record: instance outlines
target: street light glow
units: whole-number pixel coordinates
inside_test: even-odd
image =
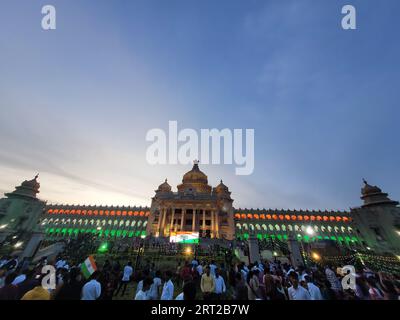
[[[192,251],[192,248],[189,246],[185,248],[185,254],[187,255],[191,255]]]
[[[4,224],[0,226],[0,229],[3,229],[7,227],[9,225],[6,224]]]
[[[318,253],[314,252],[311,254],[311,255],[313,259],[318,261],[319,259],[320,261],[321,257]]]

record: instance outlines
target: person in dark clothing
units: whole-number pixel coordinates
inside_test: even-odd
[[[17,275],[16,273],[11,273],[6,276],[4,284],[5,284],[4,287],[0,289],[0,300],[17,300],[18,294],[18,287],[12,284]]]
[[[188,281],[186,282],[185,283],[183,287],[184,299],[184,300],[188,300],[192,301],[196,299],[196,295],[197,291],[194,281]]]
[[[80,300],[82,288],[84,284],[84,281],[82,281],[82,276],[79,268],[71,268],[70,272],[66,278],[65,278],[64,282],[57,295],[55,296],[55,300]]]
[[[236,277],[236,282],[235,280],[236,285],[235,288],[234,299],[239,300],[248,300],[248,290],[245,282],[242,278],[241,274],[237,272]]]

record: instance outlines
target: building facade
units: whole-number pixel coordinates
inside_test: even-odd
[[[400,254],[400,208],[397,201],[393,201],[376,186],[371,186],[365,181],[361,192],[362,206],[343,211],[256,209],[234,209],[230,189],[222,182],[215,187],[209,185],[207,176],[201,171],[196,161],[192,169],[183,175],[182,183],[173,191],[167,180],[158,187],[149,207],[62,205],[47,204],[36,197],[40,186],[36,177],[32,180],[23,182],[14,192],[6,194],[6,198],[0,199],[0,240],[22,225],[25,230],[40,230],[50,239],[74,237],[81,233],[89,233],[105,239],[120,239],[154,237],[167,238],[179,232],[197,233],[200,238],[235,240],[245,240],[252,236],[262,240],[285,242],[292,241],[317,243],[329,241],[341,246],[369,250],[379,253]]]
[[[232,201],[229,190],[222,182],[214,188],[209,185],[207,176],[199,169],[198,163],[195,163],[192,169],[183,176],[182,184],[177,186],[177,192],[173,192],[171,187],[166,180],[158,187],[152,200],[151,209],[147,231],[149,235],[160,237],[167,237],[176,232],[189,232],[198,233],[199,237],[208,238],[219,238],[231,240],[234,238],[234,226]]]

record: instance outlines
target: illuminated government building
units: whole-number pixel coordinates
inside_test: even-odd
[[[0,241],[17,232],[27,232],[45,235],[47,239],[57,239],[76,236],[82,233],[89,233],[105,239],[127,240],[137,238],[153,237],[166,238],[174,234],[186,232],[198,234],[199,238],[220,239],[232,240],[236,239],[244,240],[250,237],[284,242],[293,239],[303,242],[321,242],[328,241],[351,248],[364,248],[379,253],[400,254],[400,209],[398,202],[390,200],[380,188],[369,185],[365,180],[361,193],[362,205],[345,211],[295,210],[263,209],[234,209],[230,189],[222,182],[215,187],[208,185],[208,177],[200,170],[196,161],[192,169],[183,175],[182,183],[173,191],[167,180],[158,187],[151,201],[150,207],[63,205],[48,204],[37,197],[40,187],[36,176],[33,180],[25,181],[12,192],[5,194],[5,198],[0,199]]]

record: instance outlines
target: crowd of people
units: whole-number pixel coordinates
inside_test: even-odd
[[[374,272],[364,267],[357,267],[355,277],[355,288],[343,288],[342,281],[343,275],[331,266],[321,266],[315,265],[308,268],[300,267],[294,268],[289,264],[278,261],[266,261],[247,264],[240,262],[228,265],[194,258],[190,261],[179,262],[175,270],[158,270],[153,263],[148,263],[136,271],[131,261],[121,264],[118,260],[112,261],[107,260],[86,279],[81,272],[81,264],[70,261],[64,256],[60,256],[52,262],[43,257],[34,267],[28,260],[19,261],[16,257],[7,257],[0,259],[0,300],[111,300],[123,297],[136,300],[195,300],[199,299],[210,300],[366,300],[399,300],[400,290],[400,280],[398,275]],[[45,288],[42,283],[46,274],[42,274],[42,268],[47,265],[52,265],[56,271],[56,279],[54,288]]]

